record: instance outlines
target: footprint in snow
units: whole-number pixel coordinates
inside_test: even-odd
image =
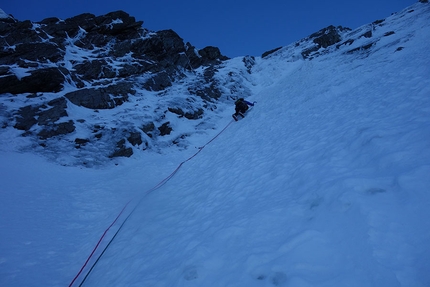
[[[276,286],[280,286],[285,282],[287,281],[287,277],[285,273],[281,272],[275,272],[268,277],[270,282],[272,285]],[[265,274],[260,274],[256,279],[261,281],[266,279],[267,277]]]
[[[198,278],[198,273],[195,267],[193,266],[187,266],[184,270],[183,272],[183,276],[185,280],[189,281],[194,280]]]

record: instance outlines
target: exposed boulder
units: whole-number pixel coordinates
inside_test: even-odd
[[[341,33],[352,30],[349,28],[338,26],[336,27],[331,25],[318,31],[310,35],[306,40],[311,40],[315,45],[306,49],[301,52],[303,58],[308,58],[310,54],[315,52],[322,48],[326,48],[335,44],[341,42],[342,38]]]
[[[74,66],[75,71],[79,74],[82,79],[88,81],[104,78],[114,78],[116,75],[116,71],[114,71],[112,67],[108,64],[106,60],[102,59],[98,59],[90,61],[88,60]]]
[[[131,132],[128,138],[127,137],[128,142],[134,146],[138,146],[142,144],[143,142],[140,132]]]
[[[228,60],[229,58],[221,54],[219,48],[211,46],[208,46],[200,50],[198,50],[187,41],[186,48],[187,64],[194,68],[198,68],[196,67],[218,64],[225,60]]]
[[[222,55],[218,47],[208,46],[204,48],[200,50],[199,49],[199,54],[202,58],[202,64],[205,65],[214,64],[218,61],[228,60],[229,58],[225,56]]]
[[[49,125],[56,122],[57,121],[62,117],[67,117],[68,115],[66,110],[67,106],[67,102],[65,98],[62,97],[49,101],[48,103],[49,106],[52,106],[52,108],[44,110],[38,113],[38,124],[41,125]]]
[[[75,105],[81,106],[92,109],[111,109],[123,103],[128,100],[129,94],[136,94],[132,84],[125,82],[120,83],[100,88],[87,88],[68,93],[64,96],[68,99]]]
[[[153,122],[149,122],[151,123],[148,123],[142,126],[141,130],[147,135],[151,138],[153,137],[153,132],[155,129],[155,124]]]
[[[61,135],[72,133],[75,129],[74,121],[70,120],[69,121],[56,124],[50,126],[46,126],[43,130],[38,133],[39,138],[42,139],[46,139]]]
[[[188,112],[184,113],[184,117],[191,120],[196,120],[202,118],[203,114],[204,114],[204,110],[201,108],[197,108],[199,109],[192,111],[194,112]]]
[[[119,157],[130,157],[132,154],[133,156],[133,149],[130,147],[126,147],[126,143],[125,139],[121,139],[121,140],[117,142],[116,148],[114,152],[109,156],[110,158]]]
[[[60,50],[55,44],[42,42],[35,42],[33,43],[24,43],[18,44],[12,49],[7,49],[0,52],[0,64],[6,65],[10,65],[21,62],[29,61],[41,63],[46,63],[50,62],[55,63],[64,58],[64,51]]]
[[[159,128],[158,126],[159,133],[160,131],[160,136],[162,136],[169,135],[172,131],[173,130],[171,126],[170,127],[170,122],[165,122],[167,123],[163,123]]]
[[[135,17],[130,16],[129,14],[121,10],[119,11],[112,12],[102,16],[96,17],[95,21],[97,25],[94,29],[101,34],[105,34],[114,36],[121,35],[125,38],[134,37],[138,36],[136,35],[137,29],[141,27],[143,23],[143,21],[136,22]]]
[[[14,126],[16,129],[28,131],[36,124],[47,128],[39,133],[39,136],[44,139],[52,137],[56,135],[68,133],[74,131],[74,126],[73,121],[57,124],[56,123],[60,118],[68,116],[66,109],[67,104],[65,99],[62,97],[49,101],[47,104],[53,108],[49,108],[45,105],[37,106],[26,106],[19,109],[16,116],[16,122]]]
[[[367,38],[371,38],[373,34],[371,30],[370,30],[366,32],[361,36]]]
[[[182,39],[172,30],[165,30],[152,33],[150,37],[137,39],[131,43],[130,47],[133,57],[139,60],[139,72],[148,72],[157,75],[148,84],[145,88],[147,89],[156,91],[164,89],[169,86],[170,86],[171,78],[183,77],[182,71],[191,68],[188,57],[187,59],[185,46]]]
[[[86,145],[86,144],[91,141],[88,139],[77,138],[74,140],[75,144],[75,148],[81,148],[81,147]]]
[[[321,47],[326,48],[337,43],[341,41],[341,37],[339,33],[340,30],[344,30],[344,28],[340,26],[336,27],[332,25],[320,30],[317,32],[309,36],[309,38],[313,38],[313,42],[317,44]]]
[[[143,87],[147,90],[152,91],[160,91],[172,85],[172,81],[168,73],[164,72],[161,72],[156,74],[144,83]]]
[[[65,79],[64,74],[68,74],[67,70],[59,68],[45,68],[31,71],[29,76],[22,77],[20,80],[15,74],[9,74],[8,76],[0,77],[0,94],[4,93],[19,94],[26,93],[49,92],[58,92],[62,90],[64,81]]]
[[[36,115],[40,109],[40,107],[29,106],[25,106],[25,107],[20,108],[16,117],[16,124],[13,126],[17,129],[27,131],[33,126],[37,123]]]
[[[163,30],[157,32],[150,37],[145,39],[142,39],[132,45],[131,50],[134,53],[138,55],[147,57],[154,61],[156,61],[163,65],[167,64],[166,61],[172,64],[176,64],[179,54],[185,52],[185,48],[183,40],[177,33],[172,30]]]
[[[204,113],[204,110],[201,108],[196,109],[198,110],[194,110],[191,112],[185,112],[180,108],[173,108],[169,107],[168,109],[169,111],[178,115],[181,117],[184,117],[191,120],[195,120],[201,118]]]

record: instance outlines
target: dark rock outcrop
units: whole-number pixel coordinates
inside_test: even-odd
[[[205,109],[215,109],[215,104],[222,94],[219,83],[215,78],[218,65],[229,58],[221,54],[218,48],[209,46],[199,50],[187,43],[173,30],[149,31],[142,27],[143,21],[138,21],[124,11],[117,11],[100,16],[86,13],[63,20],[55,17],[47,18],[39,22],[21,21],[12,18],[0,19],[0,52],[0,94],[5,97],[25,97],[26,106],[5,112],[12,120],[13,126],[23,132],[23,136],[32,137],[41,147],[56,149],[52,144],[55,139],[64,140],[72,146],[74,152],[88,152],[96,147],[104,147],[104,157],[132,156],[134,148],[142,150],[147,149],[151,141],[157,141],[161,137],[175,132],[166,118],[166,114],[169,110],[185,120],[196,120],[205,117]],[[178,82],[189,76],[191,71],[196,78],[195,82],[184,89],[184,94],[178,95],[179,106],[175,106],[175,100],[160,101],[163,106],[150,110],[145,102],[146,97],[154,97],[149,103],[159,103],[158,98],[168,94],[168,90]],[[68,111],[75,105],[94,110],[99,116],[77,119],[69,117]],[[130,104],[119,110],[122,118],[108,125],[104,122],[109,111],[125,104]],[[136,121],[128,120],[126,114],[129,109],[142,109],[142,115],[136,116]],[[88,136],[78,137],[73,134],[78,127],[80,136],[83,129],[88,128]],[[194,69],[201,67],[202,72],[198,76]]]
[[[90,88],[82,89],[72,92],[66,94],[65,97],[71,101],[74,105],[81,106],[92,109],[111,109],[124,103],[128,98],[129,94],[134,94],[135,92],[132,87],[132,84],[124,82],[112,85],[106,87],[96,88]]]
[[[38,124],[43,126],[44,125],[49,125],[59,120],[60,118],[69,116],[68,115],[66,110],[67,106],[67,102],[65,98],[61,97],[50,101],[47,105],[53,107],[48,109],[40,111],[38,114]]]
[[[252,72],[252,67],[256,64],[255,59],[255,57],[251,56],[245,56],[242,61],[243,61],[244,64],[246,68],[248,73],[251,74]],[[276,49],[276,51],[278,50],[280,49]]]
[[[195,120],[201,118],[204,112],[203,109],[200,108],[192,112],[185,112],[180,108],[171,108],[169,107],[168,109],[169,111],[178,115],[181,117],[184,117],[191,120]]]
[[[186,66],[188,65],[194,69],[201,66],[208,66],[221,63],[221,62],[230,59],[222,54],[221,53],[218,47],[208,46],[200,50],[198,50],[188,42],[186,45],[186,52],[185,54],[187,58]]]
[[[68,74],[68,71],[61,68],[43,68],[45,69],[32,70],[29,75],[23,76],[20,80],[16,75],[9,72],[6,76],[0,78],[0,94],[6,93],[17,94],[27,93],[48,92],[58,92],[63,89],[63,84],[65,79],[64,74]]]
[[[36,124],[43,126],[53,126],[59,120],[63,117],[67,117],[68,115],[66,110],[67,104],[66,100],[62,97],[50,101],[46,104],[49,106],[44,105],[38,106],[26,106],[19,109],[15,118],[16,119],[15,128],[21,130],[27,131]]]
[[[142,126],[141,129],[143,132],[151,138],[154,136],[153,133],[153,132],[155,129],[155,124],[153,122],[149,122],[151,123],[148,123]]]
[[[218,47],[208,46],[204,48],[200,50],[199,49],[199,54],[202,58],[203,59],[202,62],[203,65],[208,65],[216,63],[218,61],[228,60],[229,58],[225,56],[222,55]]]
[[[264,58],[265,58],[270,55],[281,49],[283,47],[279,47],[274,49],[273,49],[263,53],[261,57]]]
[[[141,135],[139,132],[131,132],[129,136],[127,138],[128,142],[134,146],[138,146],[142,144],[143,142]]]
[[[123,78],[137,76],[147,73],[154,75],[144,87],[149,90],[159,91],[171,86],[172,82],[177,76],[181,74],[180,69],[187,70],[201,66],[217,63],[229,58],[222,55],[217,47],[207,47],[201,50],[195,55],[177,34],[172,30],[167,30],[149,33],[146,29],[142,28],[143,21],[139,21],[122,11],[116,11],[99,17],[89,13],[82,14],[63,20],[54,17],[45,19],[36,23],[29,21],[0,21],[0,45],[6,48],[0,50],[0,65],[17,65],[23,68],[32,68],[31,75],[18,79],[12,72],[0,79],[0,93],[57,92],[61,89],[65,79],[63,75],[70,76],[76,87],[83,87],[83,81],[91,82],[103,79]],[[113,58],[109,60],[99,56],[78,57],[72,55],[78,53],[78,49],[84,49]],[[116,59],[127,55],[133,59],[127,61]],[[123,62],[120,66],[111,60]],[[67,67],[67,71],[61,70],[59,67]],[[57,63],[58,67],[51,67],[53,63]],[[194,58],[192,66],[190,63],[190,58]]]
[[[315,52],[322,48],[326,48],[334,45],[342,41],[341,33],[352,30],[350,28],[346,28],[341,26],[336,26],[331,25],[318,31],[310,35],[306,40],[311,40],[315,45],[306,49],[301,52],[303,58],[308,58],[310,54]]]
[[[159,128],[158,126],[159,133],[160,131],[160,136],[162,136],[169,135],[172,131],[173,130],[171,126],[170,127],[170,122],[165,122],[167,123],[163,123]]]
[[[41,107],[26,106],[24,107],[23,107],[18,110],[18,114],[16,117],[16,124],[13,126],[17,129],[27,131],[34,125],[37,123],[37,119],[35,118]]]
[[[311,40],[313,37],[313,42],[317,44],[320,47],[327,48],[327,47],[335,44],[341,41],[341,37],[338,31],[344,28],[340,27],[342,26],[336,27],[332,25],[331,25],[311,35],[310,36]]]
[[[70,120],[69,121],[56,124],[52,125],[53,126],[48,126],[44,129],[38,133],[38,137],[43,140],[46,139],[61,135],[72,133],[75,129],[74,121]]]
[[[119,157],[129,157],[133,155],[133,149],[130,147],[126,147],[126,141],[125,139],[121,139],[121,140],[117,142],[115,151],[109,156],[110,158]]]
[[[0,65],[11,65],[17,63],[22,67],[27,67],[26,62],[48,63],[50,62],[55,63],[63,59],[64,55],[64,51],[58,48],[58,46],[52,43],[44,42],[31,42],[29,43],[20,43],[15,46],[14,49],[10,48],[4,50],[0,52]]]
[[[102,59],[95,59],[93,60],[87,60],[80,64],[74,65],[74,69],[79,76],[82,80],[89,81],[98,79],[103,78],[111,79],[115,77],[117,73],[113,69],[107,62],[106,60]]]
[[[172,80],[167,72],[161,72],[156,74],[144,83],[143,87],[147,90],[152,91],[159,91],[163,90],[168,87],[172,86]]]

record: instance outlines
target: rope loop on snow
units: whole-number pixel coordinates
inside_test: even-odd
[[[134,208],[130,212],[128,215],[122,222],[118,229],[106,245],[92,265],[78,286],[82,286],[102,256],[113,241],[126,222],[129,218],[134,212],[141,202],[145,196],[154,191],[160,188],[165,184],[177,173],[184,163],[188,162],[192,159],[198,154],[208,145],[212,142],[230,126],[234,122],[233,118],[220,132],[205,144],[197,149],[199,150],[187,159],[180,163],[176,169],[172,173],[162,180],[156,185],[150,189],[146,191]],[[114,220],[103,233],[87,259],[77,274],[73,279],[69,285],[71,287],[75,284],[76,280],[80,277],[86,267],[96,252],[99,248],[102,242],[106,235],[113,225],[118,222],[118,220],[124,212],[129,205],[132,200],[129,200],[125,205],[117,216]]]

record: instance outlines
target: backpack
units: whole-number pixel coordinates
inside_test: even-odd
[[[235,103],[237,111],[238,110],[244,112],[246,112],[248,109],[249,108],[246,102],[242,99],[238,99]]]

